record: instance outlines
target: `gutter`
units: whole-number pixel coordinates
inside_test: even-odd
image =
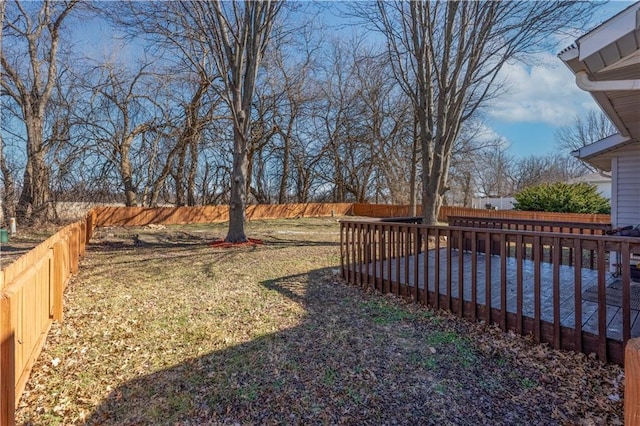
[[[621,80],[595,81],[590,79],[586,71],[578,71],[576,74],[576,83],[579,88],[585,91],[591,92],[614,91],[629,91],[640,90],[640,79],[630,80]]]

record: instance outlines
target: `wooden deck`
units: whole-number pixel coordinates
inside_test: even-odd
[[[624,346],[630,338],[640,336],[640,284],[631,280],[637,271],[635,266],[640,252],[640,240],[633,238],[596,234],[602,232],[587,225],[582,229],[568,231],[554,223],[543,231],[535,229],[502,229],[498,220],[485,226],[436,226],[402,222],[372,221],[341,221],[341,251],[342,277],[352,284],[411,298],[417,302],[450,311],[460,317],[497,325],[504,331],[510,330],[523,335],[531,334],[535,342],[549,344],[554,348],[586,353],[596,353],[599,359],[622,364],[624,360]],[[613,253],[621,275],[617,278],[609,274],[609,259]]]
[[[415,266],[416,259],[415,255],[378,262],[374,265],[376,277],[388,280],[392,283],[411,286],[417,282],[420,289],[424,289],[424,270],[428,271],[429,292],[434,292],[436,279],[436,256],[439,260],[439,295],[447,295],[447,248],[441,248],[438,257],[435,250],[429,250],[427,255],[428,263],[425,269],[425,253],[419,254]],[[476,253],[477,258],[474,267],[471,252],[462,252],[463,260],[459,260],[459,250],[451,249],[451,297],[457,299],[460,291],[460,270],[462,265],[462,290],[465,301],[472,302],[472,284],[474,268],[477,288],[476,299],[477,304],[486,306],[486,259],[484,253]],[[559,312],[561,326],[575,328],[575,283],[576,271],[574,267],[559,265],[559,295],[561,302]],[[551,323],[555,322],[553,305],[554,289],[554,273],[552,264],[542,262],[540,270],[542,320]],[[534,261],[522,260],[523,297],[522,316],[534,318],[534,301]],[[506,306],[509,313],[517,313],[517,258],[506,258]],[[607,337],[611,339],[622,340],[622,309],[613,298],[609,298],[606,305],[607,327]],[[500,256],[490,256],[491,298],[491,308],[501,309],[502,292]],[[582,322],[582,331],[589,333],[598,334],[598,303],[591,300],[586,300],[583,295],[581,310]],[[587,290],[597,285],[598,275],[597,270],[581,269],[582,283],[581,293],[584,295]],[[631,337],[640,337],[640,311],[631,307]],[[606,283],[608,287],[620,282],[619,278],[608,275]],[[416,282],[415,275],[417,270],[418,276]],[[640,283],[631,285],[640,287]],[[369,271],[374,270],[371,264]]]

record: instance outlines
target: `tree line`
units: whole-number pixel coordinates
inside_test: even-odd
[[[559,2],[430,2],[284,3],[280,1],[81,2],[67,1],[10,1],[0,4],[2,24],[2,121],[0,166],[4,217],[16,216],[25,223],[52,220],[56,201],[117,201],[132,206],[229,204],[233,213],[228,240],[243,240],[244,207],[247,203],[364,202],[422,205],[426,221],[432,223],[442,202],[469,205],[472,195],[505,196],[527,185],[579,175],[585,169],[568,156],[509,158],[502,140],[487,135],[482,116],[504,89],[497,75],[504,64],[550,47],[555,32],[570,25],[584,25],[595,5],[587,3]],[[113,38],[110,51],[100,54],[84,50],[74,31],[82,21],[105,24]],[[576,131],[587,123],[580,121],[558,137],[563,148],[589,142]],[[346,28],[328,27],[327,21],[338,15],[353,26]]]

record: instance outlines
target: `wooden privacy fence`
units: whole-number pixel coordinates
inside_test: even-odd
[[[499,210],[477,209],[453,206],[442,206],[439,213],[438,220],[441,222],[449,222],[449,216],[470,216],[478,218],[509,219],[537,220],[563,222],[592,223],[602,223],[607,224],[611,222],[610,215],[596,214],[561,213],[533,212],[509,210]],[[405,217],[410,215],[409,205],[395,205],[373,204],[353,203],[352,215],[357,216],[364,216],[378,218],[401,217]],[[420,215],[422,210],[420,206],[418,206],[416,215]]]
[[[377,218],[403,217],[407,217],[411,215],[410,209],[409,205],[395,205],[379,204],[353,203],[352,214],[355,216],[361,216]],[[416,215],[421,215],[422,210],[421,206],[417,206]]]
[[[142,226],[152,224],[158,224],[167,225],[223,222],[229,220],[228,206],[165,207],[157,208],[135,207],[120,207],[108,206],[93,209],[96,215],[96,226]],[[319,217],[342,216],[352,214],[352,203],[307,203],[302,204],[252,205],[246,207],[246,216],[248,220],[288,218],[307,217]]]
[[[86,243],[91,237],[95,221],[95,213],[91,212],[84,220],[67,225],[55,234],[15,261],[0,272],[0,425],[9,425],[14,423],[14,412],[31,370],[43,346],[53,320],[62,321],[63,313],[63,294],[71,275],[77,273],[79,258],[84,254]]]
[[[454,226],[448,227],[374,221],[341,221],[341,269],[343,277],[350,283],[411,298],[416,302],[450,311],[462,317],[497,325],[504,330],[512,330],[523,335],[532,334],[536,342],[548,343],[555,348],[587,353],[595,352],[602,360],[623,364],[623,347],[630,338],[640,336],[640,294],[631,294],[631,253],[640,253],[640,240],[634,238],[496,229],[484,229]],[[605,261],[607,252],[619,252],[621,261],[621,276],[613,281]],[[594,271],[583,268],[583,253],[592,250],[596,253],[597,267]],[[498,255],[486,255],[478,249],[481,243],[489,247],[500,246]],[[549,247],[553,254],[549,264],[542,261],[543,247]],[[571,250],[571,267],[562,263],[561,256]],[[510,246],[515,246],[515,257],[506,256]],[[528,249],[533,255],[530,261],[523,255]]]

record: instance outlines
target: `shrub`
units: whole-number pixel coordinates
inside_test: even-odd
[[[609,201],[598,193],[596,186],[585,183],[568,184],[560,182],[552,184],[543,184],[526,188],[515,195],[516,202],[513,207],[517,210],[532,211],[556,212],[575,213],[585,213],[608,214],[611,209]]]

